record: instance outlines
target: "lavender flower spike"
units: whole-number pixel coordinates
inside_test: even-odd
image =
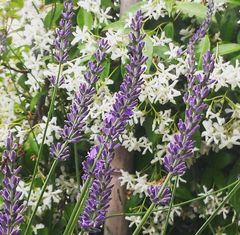
[[[187,75],[188,85],[187,92],[184,96],[184,101],[186,105],[185,115],[185,119],[184,121],[180,119],[178,123],[179,133],[175,134],[172,142],[168,146],[168,150],[166,155],[163,160],[166,170],[173,175],[183,175],[186,170],[186,159],[192,157],[194,148],[195,142],[192,138],[193,134],[198,130],[200,123],[203,117],[203,112],[208,106],[202,101],[206,98],[210,91],[209,85],[212,83],[209,79],[209,77],[213,70],[214,66],[214,57],[209,51],[204,55],[203,60],[203,73],[199,74],[194,74],[195,69],[194,46],[197,40],[201,37],[203,37],[206,32],[209,25],[211,15],[213,11],[213,4],[212,0],[209,1],[207,17],[206,19],[194,35],[189,44],[188,53],[192,53],[189,58],[189,66],[190,70],[188,76]]]
[[[72,24],[71,20],[74,14],[73,11],[73,7],[74,5],[72,1],[70,0],[65,0],[64,3],[64,9],[62,13],[62,18],[61,18],[59,23],[59,27],[56,31],[57,37],[54,41],[55,51],[54,56],[57,62],[62,63],[66,62],[68,59],[68,49],[69,43],[68,38],[71,33],[71,30]]]
[[[14,165],[17,158],[16,149],[17,145],[13,143],[13,136],[9,131],[6,143],[6,149],[3,154],[2,159],[3,157],[3,163],[1,169],[4,175],[3,184],[3,189],[0,193],[3,199],[3,203],[2,210],[0,213],[0,235],[20,235],[20,230],[19,226],[23,221],[23,209],[24,209],[23,205],[19,203],[19,199],[22,193],[17,191],[17,187],[20,180],[21,179],[17,176],[22,167],[15,168]]]
[[[130,61],[126,68],[127,72],[119,91],[116,95],[116,100],[112,107],[111,111],[106,114],[103,123],[103,135],[98,137],[99,144],[92,147],[86,159],[83,164],[84,173],[83,177],[83,181],[85,181],[90,177],[94,178],[89,194],[84,211],[83,212],[79,219],[79,225],[86,231],[91,232],[95,232],[99,231],[105,219],[109,204],[112,186],[110,184],[112,177],[112,169],[110,165],[113,158],[113,151],[117,146],[117,141],[119,136],[123,131],[127,123],[133,114],[133,108],[137,105],[139,96],[143,82],[141,76],[145,69],[143,65],[147,58],[143,56],[144,40],[143,42],[144,36],[140,34],[143,18],[141,11],[138,11],[132,20],[131,29],[134,31],[129,34],[130,43],[128,47]]]
[[[189,76],[193,76],[196,66],[195,68],[196,63],[194,49],[196,44],[199,40],[205,36],[210,24],[211,20],[214,10],[214,4],[213,0],[208,0],[207,12],[205,20],[203,22],[199,28],[192,37],[189,42],[189,44],[187,50],[189,56],[188,58],[189,72]]]
[[[99,80],[99,74],[102,72],[103,68],[101,65],[106,56],[106,52],[109,48],[108,42],[103,39],[99,41],[99,48],[96,52],[95,55],[96,62],[89,62],[88,67],[89,67],[88,71],[84,75],[86,83],[81,83],[79,89],[74,98],[70,107],[70,111],[67,116],[64,127],[61,133],[61,136],[64,142],[59,142],[50,147],[50,151],[51,155],[56,159],[61,160],[67,160],[69,156],[70,151],[69,150],[68,143],[75,143],[79,141],[81,137],[81,131],[85,125],[85,121],[87,116],[89,112],[89,107],[92,102],[92,98],[96,92],[94,87],[95,83]]]

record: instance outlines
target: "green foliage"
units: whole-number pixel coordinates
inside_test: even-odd
[[[224,44],[218,45],[218,46],[214,48],[214,52],[215,52],[219,55],[225,55],[240,51],[240,44],[232,43],[226,43],[228,44]]]
[[[63,5],[59,3],[55,3],[53,6],[53,8],[49,11],[44,20],[44,26],[48,29],[54,27],[56,27],[57,23],[57,21],[59,18],[63,9]]]
[[[79,28],[83,28],[83,26],[89,27],[88,28],[90,31],[91,29],[93,24],[93,20],[92,13],[83,9],[84,8],[80,8],[77,15],[77,24],[81,27]]]
[[[191,17],[195,16],[201,19],[204,19],[206,15],[207,8],[201,4],[193,2],[183,2],[177,1],[176,4],[176,9],[179,10],[185,14],[186,14]]]

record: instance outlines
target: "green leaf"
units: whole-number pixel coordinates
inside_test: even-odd
[[[190,190],[189,189],[189,188],[182,185],[180,186],[182,187],[177,188],[177,190],[175,192],[175,196],[180,199],[185,200],[189,200],[193,198],[193,197]]]
[[[146,63],[147,67],[147,71],[149,71],[152,63],[153,49],[153,44],[149,36],[147,34],[144,40],[145,40],[145,46],[143,51],[145,56],[149,57],[148,58]]]
[[[236,33],[236,29],[238,26],[237,22],[239,18],[239,14],[238,10],[237,12],[233,9],[228,9],[230,10],[226,10],[226,11],[218,21],[218,25],[220,32],[220,37],[222,41],[229,42],[233,42],[235,41]]]
[[[231,3],[236,5],[240,5],[240,1],[238,0],[227,0],[228,3]]]
[[[154,145],[158,144],[161,138],[161,135],[157,134],[152,131],[153,118],[150,116],[146,118],[143,124],[146,134],[146,135],[148,138],[153,144]]]
[[[9,6],[7,6],[11,9],[16,8],[22,8],[24,4],[24,1],[22,0],[11,0]]]
[[[153,49],[153,55],[156,56],[157,56],[163,59],[167,59],[169,57],[164,53],[170,50],[169,49],[167,46],[154,46]]]
[[[28,84],[27,86],[25,82],[29,79],[24,75],[23,75],[18,79],[18,83],[17,81],[18,85],[20,85],[25,91],[29,89]]]
[[[166,9],[167,9],[169,16],[172,14],[174,3],[175,5],[176,0],[165,0]]]
[[[43,91],[38,93],[32,98],[30,105],[30,111],[34,111],[33,110],[38,103],[41,97],[45,95],[46,93],[47,92]]]
[[[104,31],[111,29],[115,30],[122,29],[123,29],[125,25],[125,21],[124,20],[120,20],[109,24],[103,28],[103,32]]]
[[[217,55],[224,55],[239,51],[240,51],[240,44],[234,43],[226,43],[228,44],[224,44],[218,45],[215,49],[214,47],[214,51],[213,49],[214,53],[217,53]]]
[[[240,212],[240,189],[238,189],[235,193],[230,200],[231,205],[233,206],[237,213],[238,215]]]
[[[45,5],[50,4],[57,2],[60,2],[57,0],[45,0]]]
[[[104,81],[109,75],[110,69],[110,62],[109,61],[105,61],[103,64],[104,69],[101,74],[100,76],[100,80]]]
[[[185,14],[189,15],[191,17],[195,16],[201,19],[204,19],[206,15],[207,9],[207,7],[201,4],[193,2],[176,2],[176,9],[181,11]]]
[[[77,19],[77,23],[81,29],[82,28],[85,26],[90,30],[92,29],[93,23],[93,18],[91,12],[84,10],[86,9],[80,8],[79,12],[78,10]]]
[[[234,159],[233,158],[227,151],[223,151],[225,152],[218,153],[213,155],[210,159],[210,161],[211,159],[210,164],[215,167],[214,168],[218,169],[222,169],[226,167],[232,163]]]
[[[133,208],[134,208],[138,206],[143,200],[143,198],[140,198],[139,195],[135,194],[137,195],[132,195],[130,199],[125,202],[125,210],[128,212],[132,212],[128,209]]]
[[[202,63],[203,59],[202,61],[203,56],[207,51],[208,50],[210,49],[210,41],[208,35],[204,35],[206,36],[202,39],[201,40],[198,46],[197,55],[198,53],[198,69],[201,69],[202,65]]]
[[[166,37],[173,39],[174,37],[174,27],[172,22],[170,22],[164,27],[163,31],[164,29]]]
[[[56,22],[60,16],[63,9],[63,5],[59,3],[56,3],[53,8],[53,9],[48,12],[44,20],[44,24],[45,28],[49,29],[50,28],[53,26],[56,26]]]

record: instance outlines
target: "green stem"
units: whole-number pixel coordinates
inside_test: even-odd
[[[33,174],[32,178],[29,192],[27,200],[27,204],[28,204],[33,187],[37,172],[41,156],[46,136],[49,123],[52,116],[53,111],[54,109],[54,105],[56,97],[58,86],[57,88],[57,85],[54,88],[53,93],[51,99],[50,107],[48,113],[46,125],[45,127],[43,136],[41,144],[37,155],[37,159],[35,165]],[[59,64],[59,66],[57,78],[57,84],[58,84],[59,79],[61,71],[61,64]]]
[[[93,178],[89,177],[85,182],[81,191],[78,201],[75,206],[69,220],[67,225],[64,231],[63,235],[72,235],[74,228],[74,227],[81,212],[85,203],[86,199],[88,195],[89,189],[92,184],[93,180]],[[103,151],[104,147],[104,145],[101,145],[101,146],[91,169],[91,173],[95,167],[96,164]]]
[[[54,161],[51,167],[48,175],[42,187],[42,189],[39,197],[37,202],[31,215],[27,225],[26,229],[24,233],[24,235],[27,235],[31,225],[33,218],[37,211],[37,210],[42,198],[47,186],[50,179],[58,163],[58,160],[54,160]]]
[[[155,205],[156,204],[152,203],[144,215],[139,225],[137,226],[132,235],[138,235],[140,232],[142,228],[153,211],[155,207]],[[170,173],[167,176],[167,177],[162,185],[160,190],[158,196],[161,197],[163,193],[165,188],[170,180],[172,176]]]
[[[85,201],[86,196],[87,198],[88,193],[88,189],[91,184],[93,180],[92,178],[88,178],[83,187],[81,191],[81,193],[79,199],[74,208],[67,225],[64,231],[63,235],[71,235],[74,229],[75,224],[78,218]]]
[[[196,198],[179,203],[172,206],[173,207],[177,207],[185,205],[190,203],[196,201],[203,199],[210,195],[216,194],[225,190],[237,184],[238,180],[237,180],[232,183],[220,189],[209,193],[203,196],[200,196]],[[147,212],[138,212],[134,213],[126,213],[112,214],[106,217],[108,218],[105,219],[121,216],[140,216],[145,214]],[[152,211],[155,212],[162,211],[166,211],[169,209],[167,208],[162,208]]]
[[[79,158],[77,148],[77,144],[74,144],[74,155],[75,163],[76,173],[76,177],[78,188],[80,187],[80,178],[79,163]]]
[[[199,235],[203,232],[206,227],[218,213],[222,208],[224,205],[234,194],[240,187],[240,180],[238,180],[238,182],[225,198],[218,207],[212,214],[212,215],[208,217],[208,218],[205,222],[195,234],[195,235]]]
[[[173,204],[175,194],[176,186],[178,180],[178,176],[177,176],[174,183],[174,187],[173,187],[171,200],[169,205],[167,215],[163,229],[162,235],[165,235],[167,231],[167,228],[170,215]]]

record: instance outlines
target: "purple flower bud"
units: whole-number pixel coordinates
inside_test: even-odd
[[[171,196],[171,191],[169,187],[165,188],[162,194],[161,198],[159,198],[159,193],[161,189],[161,186],[156,185],[152,185],[148,187],[147,191],[149,198],[150,196],[151,201],[157,205],[166,205],[170,202]]]

